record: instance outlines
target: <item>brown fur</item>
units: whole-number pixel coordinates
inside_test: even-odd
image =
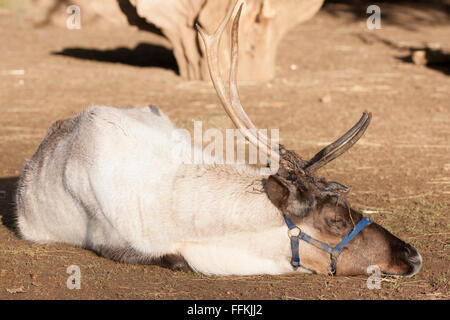
[[[417,254],[416,250],[408,244],[396,237],[376,223],[372,223],[365,228],[351,241],[346,245],[337,261],[337,274],[342,275],[354,275],[366,273],[366,268],[370,265],[377,265],[384,274],[406,275],[413,271],[414,267],[411,263],[410,259]],[[312,211],[304,218],[296,217],[291,218],[298,225],[309,225],[315,230],[315,234],[310,234],[315,238],[326,243],[332,247],[337,245],[363,217],[360,213],[350,208],[344,199],[329,197],[318,204],[316,209]]]

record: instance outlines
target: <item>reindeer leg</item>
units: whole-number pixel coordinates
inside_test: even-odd
[[[92,250],[100,256],[117,262],[129,264],[134,264],[155,265],[173,270],[187,271],[192,270],[189,266],[184,257],[178,254],[167,254],[157,258],[151,257],[141,253],[130,247],[126,248],[111,248],[104,246],[100,246]]]

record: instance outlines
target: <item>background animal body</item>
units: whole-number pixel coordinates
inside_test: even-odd
[[[365,277],[334,279],[313,275],[206,278],[188,273],[177,273],[156,267],[117,264],[87,251],[62,245],[52,246],[33,245],[20,241],[4,227],[0,227],[0,297],[20,297],[3,290],[21,286],[25,287],[22,297],[149,298],[215,297],[234,298],[333,298],[380,297],[403,298],[448,298],[448,200],[447,180],[448,174],[448,88],[446,75],[440,69],[417,67],[394,57],[408,55],[408,50],[390,47],[365,32],[364,21],[352,22],[348,11],[335,8],[319,13],[318,19],[299,27],[282,42],[278,59],[278,78],[265,84],[247,84],[241,88],[242,95],[250,114],[261,127],[269,127],[276,122],[281,129],[282,139],[295,149],[311,154],[328,139],[341,133],[352,124],[354,114],[369,109],[376,114],[370,130],[360,145],[324,170],[324,175],[352,186],[351,198],[358,208],[371,212],[371,217],[416,246],[423,255],[426,263],[421,273],[412,279],[388,279],[382,283],[382,291],[367,290]],[[18,77],[3,72],[0,93],[2,98],[1,145],[2,181],[1,215],[10,209],[11,192],[25,159],[31,156],[51,123],[56,119],[71,117],[92,104],[116,105],[126,107],[151,103],[161,106],[179,126],[192,130],[190,119],[204,114],[203,118],[208,126],[233,127],[216,103],[215,93],[208,84],[183,82],[171,71],[154,68],[141,68],[120,64],[110,64],[49,55],[57,42],[62,47],[83,43],[86,48],[106,49],[121,46],[133,48],[135,44],[148,39],[146,34],[116,31],[114,39],[104,37],[100,32],[84,31],[67,35],[67,30],[34,29],[7,15],[1,22],[17,28],[3,28],[2,38],[10,44],[10,51],[2,51],[1,70],[6,71],[22,66],[26,70],[22,86]],[[394,41],[401,39],[408,41],[430,40],[446,44],[448,26],[443,24],[430,28],[424,18],[414,31],[387,23],[378,35]],[[68,291],[65,286],[66,269],[69,264],[79,264],[83,273],[83,292]],[[33,43],[33,55],[23,44]],[[316,52],[316,55],[298,55],[300,51]],[[349,47],[361,53],[357,55],[349,53]],[[24,41],[35,37],[41,41]]]

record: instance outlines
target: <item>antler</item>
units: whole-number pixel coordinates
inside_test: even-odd
[[[279,157],[279,153],[273,148],[269,140],[265,135],[258,131],[244,110],[241,104],[237,84],[238,54],[239,50],[238,41],[239,21],[242,11],[243,5],[243,1],[239,0],[233,8],[231,6],[226,16],[220,24],[217,30],[212,34],[208,34],[197,24],[197,29],[202,39],[205,46],[210,75],[215,88],[221,102],[225,110],[235,125],[241,132],[253,145],[262,147],[267,154],[272,156]],[[218,53],[221,37],[228,22],[231,20],[232,14],[239,5],[239,8],[234,19],[232,27],[231,60],[231,66],[229,78],[229,95],[227,95],[225,87],[221,78],[220,70],[218,60]]]
[[[370,112],[364,112],[360,120],[346,133],[341,137],[320,151],[305,165],[303,169],[308,171],[313,172],[320,168],[341,155],[353,146],[361,137],[364,133],[370,123],[371,118],[372,116]]]
[[[309,176],[315,171],[336,158],[341,155],[350,148],[360,139],[369,125],[371,118],[371,113],[364,112],[360,120],[345,134],[337,140],[323,149],[307,162],[294,152],[286,149],[280,145],[279,152],[275,150],[266,136],[258,131],[244,110],[240,100],[237,84],[238,56],[239,50],[238,42],[239,20],[242,12],[243,4],[243,0],[238,0],[235,6],[230,8],[217,29],[213,34],[207,34],[197,23],[196,27],[205,46],[210,76],[219,98],[225,110],[235,125],[248,140],[254,145],[259,146],[269,155],[274,156],[277,160],[281,160],[281,166],[288,174],[293,173],[296,175]],[[222,80],[218,60],[218,55],[220,40],[227,24],[231,19],[233,12],[239,7],[234,19],[232,26],[230,71],[229,78],[229,94],[227,91]]]

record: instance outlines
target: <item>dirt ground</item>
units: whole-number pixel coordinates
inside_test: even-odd
[[[139,266],[120,264],[99,257],[89,251],[64,245],[36,245],[20,240],[5,225],[0,225],[0,299],[450,299],[449,285],[450,109],[450,69],[448,65],[421,66],[411,63],[411,50],[427,43],[436,43],[450,49],[450,25],[444,12],[430,8],[407,5],[398,6],[382,3],[382,30],[367,30],[365,11],[341,4],[329,4],[312,20],[293,29],[279,46],[276,79],[263,83],[243,82],[240,87],[242,100],[250,116],[260,128],[280,128],[281,142],[307,157],[341,134],[357,121],[364,110],[373,112],[372,122],[363,139],[349,152],[322,170],[322,175],[351,187],[349,199],[353,206],[419,250],[424,260],[422,271],[411,279],[383,278],[380,290],[368,290],[365,277],[334,277],[319,275],[300,275],[233,277],[210,277],[188,272],[175,272],[155,266]],[[147,33],[134,30],[99,30],[85,26],[79,31],[55,26],[35,28],[20,13],[0,7],[0,216],[11,210],[15,184],[25,162],[34,152],[52,121],[72,116],[92,105],[110,105],[122,107],[156,104],[180,126],[192,130],[192,120],[201,120],[219,129],[232,128],[209,83],[183,81],[177,74],[170,51],[158,46],[158,40]],[[66,268],[71,265],[81,266],[82,290],[68,290]]]

